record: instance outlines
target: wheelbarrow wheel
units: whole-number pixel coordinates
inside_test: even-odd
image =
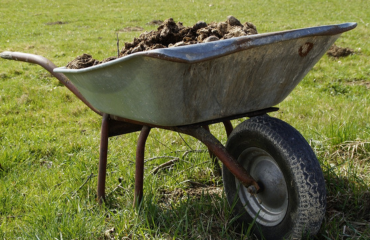
[[[278,119],[264,115],[247,120],[237,126],[228,139],[226,146],[227,151],[239,162],[260,185],[261,191],[255,195],[251,195],[246,189],[224,165],[223,170],[223,177],[225,192],[229,203],[239,223],[244,223],[244,228],[252,224],[253,231],[259,238],[268,239],[304,239],[309,238],[316,234],[320,228],[325,213],[326,201],[325,182],[320,166],[316,157],[310,146],[298,131],[288,124]]]

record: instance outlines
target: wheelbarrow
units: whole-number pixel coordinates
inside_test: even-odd
[[[311,147],[297,130],[281,120],[268,116],[267,113],[279,110],[275,106],[284,100],[342,33],[355,28],[357,23],[340,24],[253,35],[206,43],[137,53],[102,64],[82,69],[57,68],[52,62],[41,56],[16,52],[1,52],[1,58],[39,64],[51,73],[91,109],[102,117],[99,168],[97,194],[99,201],[104,201],[108,142],[109,137],[140,131],[136,152],[135,195],[134,204],[140,203],[143,195],[144,157],[145,143],[151,128],[160,128],[190,135],[199,140],[208,147],[211,156],[216,157],[223,163],[222,174],[226,196],[239,222],[254,223],[253,228],[256,235],[268,239],[290,239],[316,235],[324,218],[326,203],[325,182],[319,163]],[[228,139],[225,147],[209,132],[209,125],[222,122],[224,124]],[[230,121],[243,117],[250,117],[234,129]]]

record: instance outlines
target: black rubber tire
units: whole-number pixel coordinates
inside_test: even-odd
[[[238,159],[242,152],[246,149],[251,147],[261,149],[269,154],[276,162],[285,180],[288,197],[285,216],[275,225],[269,226],[255,222],[253,226],[253,232],[261,239],[308,239],[315,235],[319,230],[325,213],[326,203],[326,194],[324,177],[318,161],[310,146],[300,133],[288,124],[278,119],[263,115],[246,120],[235,128],[227,141],[226,148],[229,153],[242,164],[243,159]],[[229,204],[233,207],[234,215],[240,216],[237,221],[244,224],[244,228],[254,221],[255,216],[250,216],[244,207],[238,195],[238,190],[236,185],[235,178],[225,166],[223,166],[223,178],[225,191]]]

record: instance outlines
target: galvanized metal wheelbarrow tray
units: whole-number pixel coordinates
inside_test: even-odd
[[[137,145],[136,159],[135,202],[140,202],[143,195],[143,174],[145,141],[152,127],[166,129],[191,135],[204,143],[208,148],[213,159],[217,157],[232,174],[253,194],[258,193],[261,187],[240,164],[227,152],[225,148],[209,131],[208,125],[223,121],[228,136],[234,130],[229,120],[244,117],[252,117],[279,110],[272,107],[284,100],[342,33],[356,27],[356,23],[344,23],[344,24],[307,28],[295,30],[254,35],[207,43],[137,53],[99,65],[83,69],[56,68],[52,62],[41,56],[15,52],[1,52],[2,58],[39,64],[50,72],[96,113],[103,116],[101,135],[100,156],[98,183],[98,200],[103,200],[105,196],[105,182],[108,141],[109,137],[141,130]]]
[[[352,28],[354,24],[344,24],[333,26],[329,26],[255,35],[181,47],[155,50],[133,54],[104,64],[80,70],[61,68],[54,69],[54,72],[65,74],[91,105],[102,112],[140,122],[162,126],[175,126],[192,124],[262,109],[276,105],[286,98],[289,94],[340,35],[339,33]]]

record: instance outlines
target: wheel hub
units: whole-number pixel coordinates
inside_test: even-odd
[[[284,176],[274,158],[265,151],[259,148],[251,147],[244,150],[237,160],[260,185],[261,189],[260,193],[256,194],[250,194],[247,188],[242,185],[236,177],[236,185],[239,191],[239,197],[246,210],[259,224],[267,226],[274,226],[280,223],[284,218],[286,214],[288,205],[288,191]]]

